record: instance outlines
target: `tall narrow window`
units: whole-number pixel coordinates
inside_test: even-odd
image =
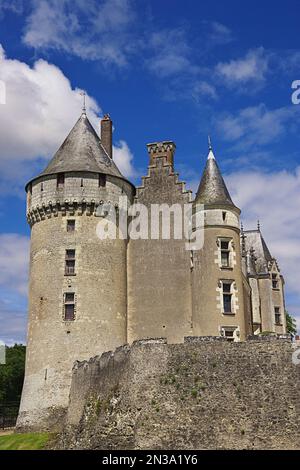
[[[276,273],[272,273],[272,287],[273,289],[277,289],[278,287],[278,280],[277,275]]]
[[[74,275],[75,273],[75,250],[73,249],[68,249],[67,251],[66,249],[65,268],[65,274],[68,275]]]
[[[75,294],[73,293],[65,293],[64,296],[64,320],[67,321],[74,321],[75,319]]]
[[[222,213],[222,217],[224,223],[226,220],[226,212],[224,211]]]
[[[280,307],[274,307],[275,319],[275,324],[277,325],[281,325],[281,320]]]
[[[42,181],[41,183],[41,187],[40,188],[42,193],[44,190],[44,186]]]
[[[229,282],[222,282],[223,290],[223,312],[226,313],[233,313],[232,310],[232,302],[231,283]]]
[[[82,181],[84,181],[82,177],[81,180],[81,182],[80,186],[83,187],[84,186],[84,182]]]
[[[67,222],[67,232],[74,232],[75,230],[75,220],[73,219],[68,219]]]
[[[221,241],[221,263],[222,267],[229,267],[230,265],[230,254],[229,241]]]
[[[102,174],[99,174],[98,179],[99,188],[100,187],[105,187],[106,185],[106,175]]]
[[[60,189],[64,188],[65,178],[65,177],[64,173],[58,173],[57,176],[57,188]]]

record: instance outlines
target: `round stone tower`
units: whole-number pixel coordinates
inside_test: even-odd
[[[245,321],[243,283],[240,243],[240,209],[235,206],[226,187],[210,144],[207,162],[194,203],[194,211],[204,211],[204,243],[203,248],[193,252],[192,282],[193,310],[193,331],[196,336],[201,335],[224,336],[233,341],[245,340]]]
[[[127,249],[127,240],[117,239],[99,239],[96,233],[98,223],[103,219],[97,217],[101,205],[108,202],[115,206],[119,205],[119,197],[127,197],[128,205],[133,201],[134,186],[123,177],[112,158],[112,124],[108,115],[101,122],[101,141],[84,112],[45,170],[27,184],[27,218],[31,228],[30,276],[29,291],[29,320],[25,379],[17,425],[19,429],[59,429],[67,406],[70,387],[72,366],[75,360],[84,360],[126,343],[127,279],[126,269]]]

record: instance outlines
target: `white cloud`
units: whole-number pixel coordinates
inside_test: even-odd
[[[146,66],[150,71],[159,77],[164,78],[180,74],[181,73],[193,73],[197,72],[198,68],[192,64],[190,58],[192,50],[188,43],[184,29],[180,28],[175,28],[173,29],[165,29],[152,33],[149,38],[149,48],[152,52],[149,59],[146,60]]]
[[[0,106],[0,154],[2,159],[16,160],[25,159],[30,160],[38,156],[47,157],[53,153],[74,124],[74,120],[80,116],[82,105],[82,98],[79,93],[80,89],[72,89],[70,82],[59,68],[43,60],[36,61],[32,68],[23,62],[6,58],[2,49],[2,53],[0,57],[0,79],[6,84],[6,104]],[[100,110],[96,102],[91,98],[87,96],[87,106],[90,119],[95,125],[98,121],[97,114]]]
[[[129,39],[131,31],[130,26],[134,18],[130,0],[104,0],[100,2],[96,0],[33,0],[33,10],[28,18],[23,40],[29,46],[39,49],[54,49],[70,53],[87,60],[97,60],[123,67],[127,62],[127,56],[135,46]]]
[[[5,287],[18,293],[24,295],[27,293],[29,254],[29,238],[18,234],[4,234],[0,234],[0,287]]]
[[[124,176],[128,178],[134,178],[138,175],[133,165],[133,155],[130,150],[126,142],[122,140],[113,147],[113,157],[119,169]]]
[[[193,87],[192,94],[192,95],[196,101],[198,101],[204,96],[208,97],[214,100],[217,99],[217,92],[215,86],[208,82],[204,80],[199,80],[201,81],[196,81]]]
[[[298,325],[300,329],[300,296],[299,292],[300,278],[300,255],[299,244],[300,222],[299,214],[300,200],[300,166],[293,172],[283,171],[265,174],[257,171],[232,173],[225,178],[234,201],[242,210],[242,218],[245,229],[256,228],[258,218],[261,222],[261,230],[273,256],[277,259],[286,281],[286,293],[293,297],[293,302],[290,306],[290,314],[297,314]],[[294,305],[295,299],[299,305],[297,310]],[[287,303],[289,308],[289,300]]]
[[[6,105],[0,105],[0,145],[1,177],[0,192],[14,192],[23,187],[26,180],[39,170],[37,163],[38,158],[45,160],[50,158],[61,144],[80,115],[82,106],[82,97],[79,89],[73,89],[69,80],[59,68],[43,60],[38,60],[32,67],[21,61],[5,58],[4,50],[0,46],[0,78],[6,85]],[[93,98],[87,96],[87,110],[89,118],[96,129],[99,129],[99,116],[100,108]],[[130,175],[132,160],[128,147],[123,143],[117,152],[123,152],[123,164]]]
[[[292,105],[271,110],[267,108],[263,103],[257,106],[250,107],[240,110],[236,115],[227,113],[220,116],[216,119],[216,127],[224,139],[230,141],[236,141],[240,139],[244,149],[253,146],[260,145],[264,145],[272,142],[286,133],[291,128],[290,124],[297,125],[296,117],[299,111],[297,106]]]
[[[210,27],[210,31],[208,35],[208,38],[210,42],[217,45],[218,44],[222,44],[220,45],[226,44],[232,41],[233,39],[232,33],[230,29],[225,25],[216,21],[211,21],[213,22],[208,23]]]
[[[248,82],[264,82],[266,74],[268,70],[268,58],[263,48],[261,46],[260,48],[249,51],[244,58],[228,61],[230,62],[221,62],[216,65],[216,72],[225,80],[225,84],[232,86],[238,84],[244,84]]]
[[[23,10],[23,0],[1,0],[0,3],[0,15],[3,11],[8,10],[9,10],[17,14],[21,14]]]

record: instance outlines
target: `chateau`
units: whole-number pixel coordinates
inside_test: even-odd
[[[149,162],[148,173],[137,188],[122,175],[113,160],[112,123],[108,115],[101,120],[101,138],[97,135],[84,111],[79,119],[44,171],[27,184],[27,219],[31,229],[28,341],[25,378],[18,422],[19,429],[54,429],[60,426],[68,404],[73,364],[139,339],[166,337],[168,344],[183,343],[185,337],[202,336],[223,336],[229,341],[239,342],[263,332],[285,333],[284,281],[275,258],[271,255],[259,227],[254,230],[242,230],[240,223],[240,210],[233,202],[221,174],[211,146],[204,171],[194,200],[174,169],[175,143],[167,141],[148,144]],[[162,237],[143,239],[98,239],[97,227],[104,219],[99,216],[99,207],[108,202],[117,209],[121,198],[126,198],[128,206],[137,203],[149,208],[154,204],[180,205],[193,204],[195,216],[199,210],[203,219],[203,248],[196,250],[186,250],[186,239],[171,236],[170,240]]]

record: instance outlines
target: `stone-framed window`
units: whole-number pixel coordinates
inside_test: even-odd
[[[275,323],[276,325],[280,325],[282,324],[281,319],[281,314],[280,307],[276,307],[278,306],[274,307]]]
[[[106,175],[104,174],[99,173],[98,178],[98,186],[101,187],[106,187]]]
[[[65,174],[63,173],[58,173],[57,176],[57,189],[62,189],[64,188],[65,180]]]
[[[235,264],[235,256],[233,240],[232,238],[221,237],[217,239],[218,252],[217,250],[217,259],[216,261],[221,269],[232,269]]]
[[[75,319],[75,293],[73,292],[66,292],[68,293],[64,293],[64,320],[67,321],[74,321]]]
[[[75,219],[68,219],[67,222],[67,232],[74,232],[75,230]]]
[[[233,302],[232,285],[232,281],[222,281],[222,289],[223,309],[223,313],[226,314],[230,314],[234,313],[233,306]]]
[[[240,334],[239,329],[237,326],[223,326],[220,328],[221,332],[221,336],[225,337],[229,342],[235,342],[239,341]]]
[[[75,257],[76,253],[75,249],[68,249],[66,250],[65,263],[65,275],[75,275]]]

